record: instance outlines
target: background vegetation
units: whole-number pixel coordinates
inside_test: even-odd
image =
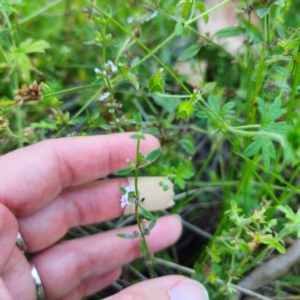
[[[181,215],[185,229],[180,241],[170,249],[158,254],[154,269],[156,276],[177,273],[191,275],[208,286],[211,299],[236,299],[240,297],[251,297],[263,299],[289,299],[299,296],[299,266],[296,259],[288,264],[294,265],[280,277],[263,275],[269,279],[259,287],[243,283],[243,278],[249,278],[250,272],[269,261],[275,267],[299,234],[300,215],[298,211],[299,195],[299,157],[300,151],[299,86],[300,74],[299,33],[300,3],[282,0],[236,1],[238,26],[225,28],[213,36],[197,31],[196,22],[202,18],[207,22],[212,10],[221,9],[229,0],[222,1],[214,8],[207,10],[202,2],[191,0],[99,1],[59,0],[53,1],[1,0],[0,53],[0,150],[2,154],[45,139],[81,135],[107,134],[119,131],[140,131],[156,135],[161,141],[162,151],[158,161],[141,171],[141,175],[162,175],[175,181],[176,206],[159,214],[177,213]],[[141,260],[125,267],[123,277],[110,288],[90,298],[98,299],[149,276]],[[129,224],[135,219],[123,217],[112,222],[71,230],[66,238],[77,237]],[[202,80],[193,86],[176,66],[181,61],[188,62],[190,72],[206,61],[208,66],[201,69]],[[216,37],[226,38],[241,35],[245,42],[235,54],[217,43]]]

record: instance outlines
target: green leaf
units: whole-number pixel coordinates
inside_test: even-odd
[[[283,254],[287,251],[286,250],[284,246],[277,240],[274,238],[264,238],[262,241],[263,244],[266,244],[273,248],[274,248],[279,252]]]
[[[273,245],[272,245],[279,253],[284,254],[286,253],[286,249],[285,248],[280,242],[276,241],[275,240]]]
[[[195,9],[196,7],[202,14],[206,12],[206,7],[203,3],[199,2],[198,1],[195,5]],[[209,20],[209,14],[207,14],[204,16],[204,20],[205,24],[207,24]]]
[[[197,45],[193,45],[188,48],[179,56],[178,61],[182,61],[190,59],[197,55],[197,54],[200,50],[202,46],[201,44],[195,44]]]
[[[258,108],[261,116],[261,124],[268,124],[274,121],[285,113],[285,109],[281,108],[282,103],[279,97],[276,97],[273,103],[270,107],[268,111],[267,110],[264,101],[260,98],[257,99],[259,108],[258,106]]]
[[[286,122],[284,121],[282,122],[278,122],[270,124],[263,124],[261,128],[261,129],[265,131],[270,132],[276,133],[284,135],[288,132],[287,131],[292,129],[293,127],[290,125],[286,124]]]
[[[256,12],[256,13],[258,16],[258,17],[262,19],[263,18],[270,13],[270,9],[268,8],[260,8],[262,9],[258,9]]]
[[[147,248],[143,239],[140,239],[139,248],[140,248],[140,252],[143,254],[145,254],[145,253],[147,250]]]
[[[121,191],[122,195],[126,195],[127,194],[127,190],[125,188],[121,187],[119,187],[120,191]]]
[[[296,216],[294,212],[291,208],[292,207],[279,205],[275,208],[278,210],[282,211],[285,215],[285,217],[291,221],[295,221],[295,218]]]
[[[239,244],[241,245],[239,246],[242,251],[248,253],[252,252],[251,251],[249,247],[246,243],[241,243],[243,244]]]
[[[244,154],[245,156],[250,157],[262,150],[264,167],[269,170],[270,168],[270,162],[271,158],[275,160],[276,154],[275,149],[273,143],[271,139],[267,137],[257,136],[255,136],[252,143],[245,149]]]
[[[148,227],[149,231],[151,231],[155,226],[158,218],[159,217],[155,216],[155,219],[151,220],[151,221]]]
[[[38,123],[31,123],[31,127],[34,129],[44,129],[53,130],[57,130],[57,125],[55,120],[49,120],[45,119],[47,120],[43,120]]]
[[[137,78],[138,77],[133,74],[134,73],[128,72],[126,77],[128,78],[128,79],[135,88],[137,91],[139,88],[139,83]]]
[[[131,172],[132,170],[132,168],[126,168],[119,170],[114,173],[116,175],[123,176]]]
[[[51,48],[50,47],[50,46],[46,41],[40,40],[42,41],[33,42],[32,39],[28,39],[20,45],[20,51],[27,54],[30,53],[45,53],[45,49]]]
[[[152,97],[154,102],[164,110],[169,113],[174,113],[181,101],[179,98],[170,98],[161,96],[158,94],[153,94]]]
[[[274,70],[279,74],[285,76],[289,76],[289,73],[285,68],[277,66],[278,67],[274,67]]]
[[[235,103],[231,101],[231,102],[226,103],[221,109],[220,114],[220,116],[223,116],[234,113],[235,112],[231,109],[235,106]]]
[[[136,236],[132,234],[117,234],[118,237],[126,239],[131,239],[136,238]]]
[[[162,78],[162,75],[163,69],[160,69],[156,75],[152,75],[148,83],[148,86],[150,93],[164,93],[164,86],[165,84]]]
[[[155,220],[156,218],[151,212],[146,209],[141,205],[139,205],[140,210],[143,216],[146,218],[150,220]]]
[[[252,41],[253,40],[255,42],[263,42],[263,36],[261,32],[258,28],[258,27],[251,23],[247,20],[246,19],[242,19],[242,23],[246,31],[246,32]]]
[[[124,65],[123,64],[120,68],[120,73],[121,71],[122,76],[126,78],[128,74],[130,69],[128,69],[130,68]]]
[[[288,42],[287,45],[287,49],[292,50],[299,47],[300,41],[300,39],[299,38],[295,38],[297,39],[294,39]]]
[[[17,57],[15,61],[15,63],[19,66],[21,70],[21,74],[24,81],[30,81],[30,70],[32,67],[29,57],[26,54],[20,53]]]
[[[178,37],[179,36],[182,34],[183,30],[183,24],[181,22],[177,22],[175,28],[175,33]]]
[[[211,92],[216,86],[216,82],[208,82],[210,83],[206,83],[202,89],[202,93],[205,94],[207,94]]]
[[[80,124],[85,122],[89,119],[86,117],[80,117],[69,121],[68,124],[73,125]]]
[[[155,150],[146,155],[146,157],[145,157],[147,161],[152,163],[154,161],[158,158],[161,152],[161,148],[159,148]]]
[[[179,140],[179,143],[184,150],[191,155],[194,155],[196,151],[195,150],[194,145],[194,141],[192,137],[193,136],[185,136],[183,139]]]
[[[184,118],[182,119],[187,120],[193,115],[194,111],[194,105],[197,100],[196,97],[196,95],[193,95],[190,99],[182,102],[178,107],[177,114],[177,118]]]
[[[9,31],[8,29],[3,29],[5,30],[1,30],[0,33],[0,39],[3,39],[5,36]]]
[[[208,98],[208,104],[214,113],[218,115],[220,114],[220,105],[218,100],[215,96],[211,95]]]
[[[112,9],[110,5],[107,6],[105,11],[107,15],[111,17],[112,15]]]
[[[300,61],[300,53],[299,52],[293,56],[294,60],[299,63]]]
[[[183,27],[183,30],[181,34],[181,38],[184,40],[190,37],[191,33],[191,30],[189,28],[185,27]]]
[[[214,36],[227,38],[228,37],[232,37],[241,35],[245,33],[245,29],[241,27],[230,27],[219,30],[214,35]]]
[[[136,109],[133,113],[133,119],[137,125],[140,125],[142,122],[142,115],[139,109]]]
[[[188,13],[190,13],[192,5],[192,2],[188,1],[183,2],[181,3],[182,7],[180,13],[182,17],[186,17]]]
[[[145,140],[146,138],[142,132],[141,132],[134,134],[130,136],[132,139],[141,140]]]
[[[277,32],[280,38],[283,40],[285,39],[285,33],[284,32],[278,23],[276,23],[276,26]]]
[[[165,191],[169,190],[169,186],[167,185],[163,185],[163,191]]]
[[[100,125],[99,127],[105,130],[111,130],[112,128],[112,126],[107,124],[102,124],[104,125]]]

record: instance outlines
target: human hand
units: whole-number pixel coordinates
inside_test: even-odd
[[[119,276],[123,265],[140,256],[138,239],[125,240],[116,236],[121,230],[113,230],[82,238],[57,243],[71,227],[97,223],[119,217],[123,212],[119,201],[121,194],[118,187],[127,185],[126,178],[101,181],[93,181],[128,166],[125,159],[135,160],[136,141],[130,138],[130,133],[102,136],[67,138],[42,142],[10,153],[0,157],[0,279],[0,299],[11,300],[16,299],[29,300],[36,299],[35,285],[30,273],[30,265],[16,244],[17,231],[21,232],[29,252],[37,252],[32,259],[43,285],[47,300],[56,299],[80,299],[101,289],[115,281]],[[190,299],[205,299],[201,290],[196,283],[181,276],[168,276],[137,284],[108,299],[127,299],[128,295],[134,299],[153,299],[153,293],[157,293],[158,299],[174,299],[169,289],[178,287],[182,283],[194,287],[192,293],[195,297]],[[168,216],[159,219],[147,240],[151,253],[175,243],[181,232],[180,220],[175,216]],[[141,144],[141,153],[146,154],[160,146],[153,136],[148,136]],[[122,233],[132,233],[137,226],[122,227]]]

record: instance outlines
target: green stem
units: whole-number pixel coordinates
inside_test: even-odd
[[[157,52],[173,39],[175,36],[176,38],[176,34],[173,32],[168,38],[154,49],[153,48],[152,52],[145,56],[134,65],[131,67],[130,71],[131,71],[140,65],[153,56],[152,53],[156,53]]]
[[[205,12],[204,13],[199,15],[192,19],[187,22],[186,21],[186,25],[189,25],[193,23],[201,18],[202,18],[207,15],[208,15],[212,12],[220,8],[232,0],[226,0],[224,1],[210,9]]]
[[[267,14],[264,19],[265,19],[265,28],[266,44],[266,48],[269,49],[270,45],[270,20],[269,22],[270,18],[270,16],[271,15]]]
[[[296,64],[294,77],[292,90],[290,98],[288,105],[287,114],[287,118],[286,116],[287,123],[291,123],[293,115],[293,112],[294,106],[297,90],[298,84],[299,86],[300,74],[300,70],[299,63],[297,62],[294,63]]]
[[[138,140],[136,150],[136,159],[135,176],[135,188],[136,196],[137,200],[139,200],[139,196],[138,183],[138,179],[139,165],[139,161],[138,157],[139,159],[140,144],[140,140]]]
[[[239,130],[241,129],[241,130],[245,129],[258,128],[258,129],[262,127],[261,126],[260,124],[252,124],[254,125],[250,125],[236,126],[232,128]]]
[[[86,3],[87,3],[96,10],[107,18],[129,36],[139,45],[147,52],[164,68],[175,80],[188,94],[192,94],[189,90],[174,73],[168,66],[164,63],[145,45],[123,26],[113,18],[111,17],[107,14],[101,9],[96,6],[89,1],[85,0],[82,0]]]
[[[78,90],[89,88],[96,87],[98,87],[104,84],[90,84],[88,85],[80,86],[67,89],[51,93],[44,95],[43,94],[43,98],[45,98],[58,95],[61,94],[72,92]]]
[[[243,268],[240,273],[242,275],[246,273],[247,271],[251,269],[255,266],[256,266],[259,261],[265,257],[268,251],[268,246],[265,246],[265,247],[257,256],[251,263]]]
[[[253,137],[257,136],[268,137],[281,143],[283,143],[283,139],[281,135],[274,133],[266,131],[252,131],[236,130],[234,127],[228,126],[227,127],[223,129],[227,130],[235,134],[247,137]]]
[[[153,268],[152,263],[152,259],[146,240],[141,224],[141,222],[139,214],[139,203],[135,208],[135,216],[142,240],[144,245],[145,245],[146,255],[147,264],[149,272],[151,278],[154,278]],[[140,138],[137,143],[136,152],[136,158],[135,177],[135,194],[136,200],[140,201],[139,196],[138,184],[139,168],[139,162],[140,142]]]
[[[58,0],[54,1],[50,1],[48,4],[40,6],[42,8],[37,10],[36,11],[35,9],[33,13],[24,18],[19,21],[19,24],[22,24],[26,22],[43,13],[49,9],[63,1],[64,0]]]
[[[102,41],[102,66],[105,71],[106,55],[106,44],[105,40],[106,30],[106,24],[104,24],[104,26],[103,24],[101,29]]]
[[[119,50],[115,60],[117,62],[125,49],[126,49],[128,44],[130,40],[130,38],[127,38],[124,43],[120,50]],[[128,48],[130,46],[129,44]]]
[[[106,80],[108,88],[109,88],[110,96],[111,103],[113,103],[114,98],[113,97],[113,92],[112,87],[110,81],[110,80],[107,76]],[[122,132],[121,128],[116,116],[115,112],[114,112],[110,114],[112,115],[112,116],[117,129],[120,132]]]

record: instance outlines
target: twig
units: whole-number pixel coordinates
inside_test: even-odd
[[[211,239],[212,237],[212,235],[208,233],[207,232],[202,230],[194,225],[193,225],[186,221],[182,219],[182,221],[181,221],[184,227],[185,227],[191,230],[197,234],[208,239]]]
[[[299,249],[300,245],[300,239],[297,239],[292,246],[289,247],[285,254],[278,255],[274,257],[265,263],[256,268],[251,274],[239,282],[238,286],[249,289],[255,290],[273,281],[277,278],[287,273],[292,266],[298,261],[300,257],[300,253]]]

